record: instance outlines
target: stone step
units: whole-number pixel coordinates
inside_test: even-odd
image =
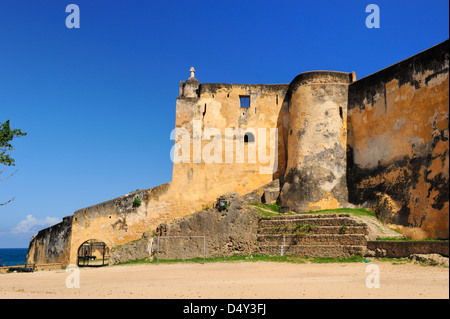
[[[327,217],[329,218],[322,217],[316,218],[318,217],[311,217],[309,218],[300,218],[296,219],[292,218],[286,219],[261,219],[259,222],[259,227],[263,228],[264,227],[276,226],[293,225],[299,225],[299,224],[315,226],[344,226],[342,225],[351,226],[361,226],[361,224],[354,220],[348,217]]]
[[[258,243],[265,245],[359,245],[366,245],[367,241],[366,236],[362,234],[294,234],[277,234],[273,235],[258,235]]]
[[[366,246],[354,245],[293,245],[289,246],[271,245],[260,246],[260,253],[263,254],[278,256],[283,255],[292,255],[312,257],[329,257],[333,258],[348,257],[355,255],[360,255],[364,256],[367,250]]]
[[[281,234],[298,234],[302,233],[317,234],[359,234],[368,235],[368,228],[366,225],[358,226],[347,226],[345,229],[341,226],[313,226],[309,227],[307,226],[303,226],[296,224],[298,225],[290,225],[274,226],[260,227],[258,230],[258,234],[262,235]]]

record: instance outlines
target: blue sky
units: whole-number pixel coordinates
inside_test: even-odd
[[[222,1],[216,0],[190,1],[0,0],[0,123],[10,119],[12,128],[20,128],[29,135],[13,141],[16,148],[12,155],[19,170],[11,179],[0,182],[0,203],[15,197],[13,202],[0,208],[0,248],[15,247],[28,247],[29,239],[39,230],[57,222],[78,209],[117,197],[139,188],[150,188],[171,180],[172,168],[170,150],[173,144],[169,137],[175,122],[175,106],[180,81],[189,78],[189,68],[194,65],[198,81],[206,83],[289,83],[298,73],[313,70],[355,71],[359,79],[448,39],[449,15],[448,0],[406,1],[323,0],[309,1]],[[80,7],[80,29],[67,29],[65,22],[67,15],[64,8],[72,2]],[[365,8],[372,2],[380,7],[380,29],[368,29],[365,24],[366,16]]]

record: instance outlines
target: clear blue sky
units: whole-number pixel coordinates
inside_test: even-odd
[[[448,0],[400,1],[363,0],[267,1],[227,0],[181,1],[27,0],[0,0],[0,123],[10,119],[12,127],[21,129],[29,135],[14,141],[17,173],[11,178],[0,183],[0,203],[14,197],[14,202],[0,208],[0,247],[28,247],[29,240],[38,230],[55,223],[78,209],[117,197],[139,188],[150,188],[171,180],[172,166],[169,153],[173,143],[169,138],[175,122],[175,106],[180,81],[188,79],[190,66],[196,67],[196,77],[200,82],[259,83],[288,83],[299,73],[312,70],[354,71],[361,78],[448,39],[449,15]],[[72,2],[80,7],[80,29],[68,29],[65,24],[66,16],[65,8]],[[380,29],[368,29],[365,25],[367,14],[364,9],[372,2],[380,7]]]

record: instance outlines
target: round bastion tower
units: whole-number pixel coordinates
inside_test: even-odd
[[[348,204],[348,197],[346,179],[346,141],[347,127],[346,122],[348,94],[348,86],[355,78],[355,73],[350,73],[323,71],[313,71],[300,74],[291,82],[287,93],[290,97],[289,106],[290,126],[288,137],[287,167],[280,197],[282,210],[300,212],[343,207]]]

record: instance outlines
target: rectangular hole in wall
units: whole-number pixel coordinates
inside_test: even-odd
[[[250,106],[250,96],[240,96],[240,107],[243,108],[249,108]]]

